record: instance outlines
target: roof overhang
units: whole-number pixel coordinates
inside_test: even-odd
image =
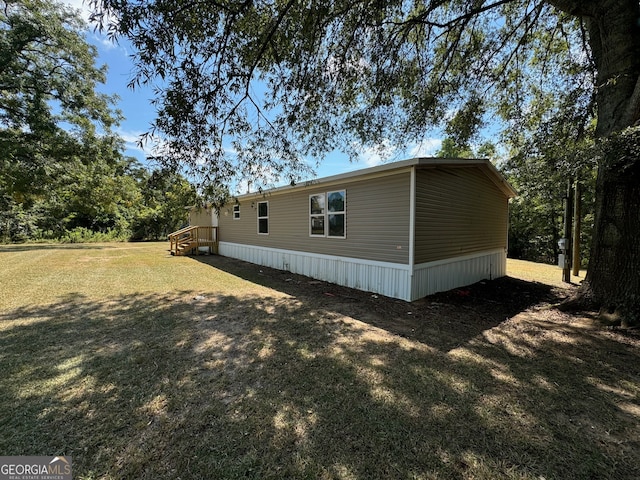
[[[509,198],[514,198],[518,194],[492,163],[487,159],[438,158],[434,157],[419,157],[410,159],[383,164],[376,166],[321,178],[303,181],[294,185],[289,185],[262,191],[249,193],[235,196],[238,200],[249,199],[288,192],[323,185],[328,185],[356,179],[384,176],[398,173],[404,170],[409,171],[414,168],[424,169],[429,168],[478,168]]]

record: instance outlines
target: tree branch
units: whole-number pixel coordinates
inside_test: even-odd
[[[488,5],[484,5],[480,7],[472,8],[465,13],[455,18],[443,23],[432,21],[427,18],[439,7],[443,4],[437,4],[428,9],[424,12],[416,16],[401,22],[393,21],[384,23],[392,25],[399,25],[415,23],[426,25],[433,27],[447,29],[461,22],[467,22],[474,17],[485,12],[506,4],[514,2],[516,0],[501,0]]]
[[[595,15],[599,2],[596,0],[544,0],[550,5],[561,11],[573,16],[584,17],[590,17]]]
[[[629,98],[627,107],[625,110],[623,123],[627,125],[631,125],[635,126],[640,125],[640,75],[636,82],[634,90],[630,98]]]
[[[247,95],[250,82],[254,72],[258,65],[262,57],[271,43],[272,38],[276,33],[280,25],[289,11],[297,1],[294,0],[290,0],[285,6],[267,34],[249,70],[247,78]]]

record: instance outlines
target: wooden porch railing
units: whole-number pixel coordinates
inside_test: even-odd
[[[218,227],[214,226],[189,226],[169,234],[170,246],[170,251],[172,255],[185,255],[191,253],[200,254],[200,247],[209,247],[209,253],[218,254]]]

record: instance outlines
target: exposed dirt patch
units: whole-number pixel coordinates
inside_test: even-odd
[[[431,295],[412,303],[316,280],[308,277],[219,256],[195,257],[200,261],[250,281],[285,293],[313,307],[330,310],[373,325],[398,335],[420,341],[443,351],[447,351],[465,343],[479,334],[498,325],[517,314],[533,309],[540,312],[544,311],[547,317],[560,316],[553,306],[568,297],[577,287],[574,283],[562,287],[508,276],[490,281],[482,281],[473,285]],[[596,325],[594,321],[582,315],[580,322]]]

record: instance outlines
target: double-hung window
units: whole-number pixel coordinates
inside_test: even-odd
[[[346,193],[345,189],[340,191],[328,192],[327,197],[328,236],[331,237],[346,238]]]
[[[325,236],[325,193],[310,195],[310,236]]]
[[[309,196],[309,214],[310,218],[309,231],[311,236],[342,238],[346,238],[346,190],[314,194]]]
[[[240,219],[240,206],[241,205],[237,204],[233,206],[233,219]]]
[[[263,234],[265,235],[269,234],[269,212],[268,201],[258,202],[257,205],[258,230],[258,234]]]

